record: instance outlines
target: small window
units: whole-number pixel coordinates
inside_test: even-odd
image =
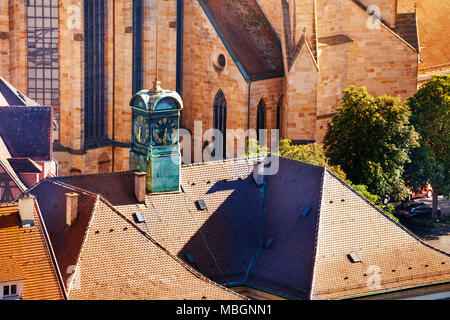
[[[17,285],[11,285],[11,287],[10,294],[12,295],[16,295],[17,293]]]
[[[142,213],[138,212],[133,215],[135,223],[144,223],[145,221],[145,220]]]
[[[307,216],[308,214],[311,210],[312,209],[311,206],[309,206],[305,208],[301,214],[303,217]]]
[[[204,200],[199,200],[195,203],[197,203],[197,206],[199,210],[203,210],[202,211],[207,209],[207,207]]]
[[[269,249],[273,244],[275,240],[273,237],[270,237],[270,238],[266,240],[263,247],[266,249]]]
[[[7,285],[3,286],[3,298],[7,298],[17,296],[18,294],[17,285],[15,284],[13,285]]]
[[[186,261],[190,264],[196,263],[195,262],[195,260],[192,254],[190,253],[186,253],[185,255]]]
[[[353,253],[348,254],[347,256],[350,261],[350,262],[355,263],[361,262],[360,258],[359,257],[356,253],[353,252]]]

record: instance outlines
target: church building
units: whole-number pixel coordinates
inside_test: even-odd
[[[132,96],[141,90],[152,88],[156,78],[164,88],[175,91],[183,98],[184,106],[181,115],[181,126],[191,132],[197,140],[204,142],[203,132],[214,127],[224,133],[223,151],[233,151],[235,139],[227,133],[239,129],[279,129],[281,138],[288,138],[297,143],[321,142],[339,103],[343,90],[351,85],[366,86],[372,95],[388,94],[408,99],[417,89],[421,46],[417,29],[420,24],[415,7],[410,8],[407,23],[403,12],[397,11],[404,0],[168,0],[7,0],[0,3],[0,74],[20,90],[43,105],[52,105],[58,126],[55,135],[54,156],[58,162],[60,175],[70,175],[129,170],[130,157],[132,116],[129,103]]]

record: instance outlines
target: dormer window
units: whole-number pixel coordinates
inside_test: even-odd
[[[14,300],[21,299],[21,292],[22,287],[20,282],[16,282],[12,283],[8,283],[0,284],[0,290],[1,288],[0,295],[0,300]]]

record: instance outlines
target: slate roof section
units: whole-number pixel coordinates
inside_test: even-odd
[[[280,77],[284,76],[283,58],[280,39],[259,6],[256,0],[199,0],[199,2],[227,48],[244,77],[249,82],[264,79]]]
[[[13,158],[29,158],[33,160],[49,161],[52,160],[52,111],[50,107],[0,107],[0,135],[2,138]]]
[[[254,266],[249,274],[248,283],[280,293],[285,296],[300,299],[308,299],[310,290],[313,271],[315,251],[315,245],[317,237],[317,225],[319,218],[323,168],[310,165],[287,159],[280,158],[280,165],[279,174],[267,177],[265,216],[262,237],[263,244],[270,238],[275,239],[269,249],[262,248],[257,257]],[[311,207],[311,211],[303,218],[302,213],[307,207]]]
[[[0,107],[11,106],[39,106],[39,104],[26,96],[19,91],[15,88],[7,81],[4,78],[0,77]]]
[[[32,160],[28,158],[12,158],[8,159],[8,163],[9,162],[16,173],[41,173],[42,171],[42,167]]]
[[[0,261],[5,261],[5,259],[13,259],[14,266],[18,268],[13,274],[8,274],[5,279],[0,278],[0,282],[9,281],[15,277],[19,280],[23,279],[22,300],[59,300],[64,299],[63,290],[57,274],[57,270],[52,257],[49,244],[46,241],[44,228],[39,217],[36,205],[34,208],[34,218],[35,226],[24,229],[20,226],[18,210],[18,205],[2,205],[0,209]]]

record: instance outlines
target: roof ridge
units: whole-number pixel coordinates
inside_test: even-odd
[[[268,155],[275,155],[274,153],[270,153],[265,156],[264,155],[250,156],[231,158],[223,159],[219,160],[205,161],[201,162],[197,162],[182,164],[182,167],[189,167],[207,165],[225,163],[230,162],[249,161],[251,160],[264,158]]]
[[[309,300],[311,300],[311,296],[314,286],[315,282],[315,278],[314,276],[316,268],[316,259],[317,253],[318,243],[320,228],[320,216],[323,205],[324,195],[324,191],[323,193],[324,187],[325,175],[327,171],[327,167],[323,167],[324,170],[322,171],[321,178],[320,199],[319,206],[317,212],[317,217],[315,235],[314,248],[314,252],[312,258],[313,259],[311,277],[311,285],[309,289],[309,293],[308,294]]]
[[[91,224],[96,213],[96,210],[101,197],[98,194],[93,205],[91,213],[88,224],[84,232],[83,239],[81,242],[75,265],[75,269],[73,272],[72,276],[67,279],[70,280],[67,284],[67,292],[69,292],[73,282],[76,279],[78,270],[78,266],[80,262],[81,256],[83,252],[84,246],[87,240],[88,236],[88,232],[90,229]]]
[[[98,194],[98,199],[102,202],[120,217],[133,227],[137,231],[142,234],[145,238],[151,242],[171,258],[178,263],[183,267],[189,272],[195,276],[203,281],[218,287],[236,296],[245,300],[249,300],[247,297],[243,296],[238,293],[218,284],[191,267],[178,257],[174,255],[157,241],[151,236],[144,231],[139,228],[121,212],[114,207],[108,200],[99,195]],[[92,216],[95,214],[93,212]]]

